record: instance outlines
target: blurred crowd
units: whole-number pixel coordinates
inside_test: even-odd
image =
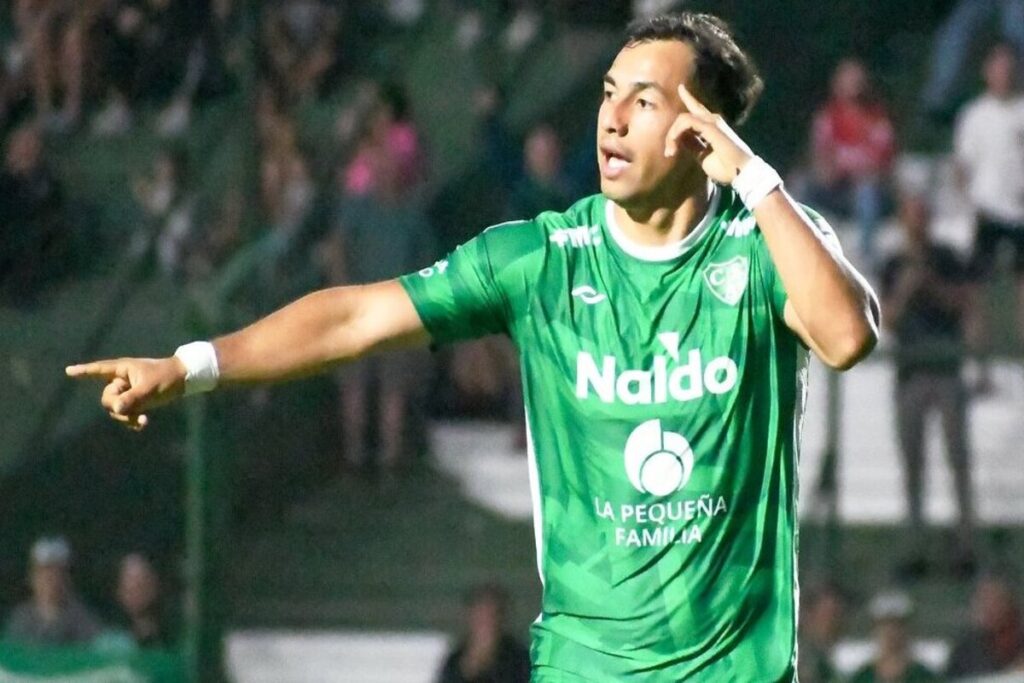
[[[177,646],[181,635],[173,600],[169,598],[155,566],[145,554],[137,552],[125,553],[117,563],[105,605],[98,609],[85,603],[77,593],[72,576],[72,548],[63,536],[40,537],[30,548],[27,573],[28,597],[5,616],[2,636],[7,642],[36,647],[59,647],[72,646],[91,647],[104,652],[128,652],[141,648],[169,648]]]
[[[1024,675],[1024,610],[1014,582],[1001,574],[985,573],[974,580],[968,607],[958,616],[960,630],[944,652],[929,651],[916,631],[915,606],[909,594],[898,588],[885,589],[859,602],[837,583],[822,582],[803,591],[799,623],[800,679],[806,683],[923,683],[942,680],[978,680],[993,674]],[[87,647],[102,652],[128,652],[141,648],[174,648],[183,636],[175,601],[152,563],[142,552],[125,553],[117,564],[106,606],[102,610],[86,604],[78,595],[72,577],[72,551],[65,537],[41,537],[30,548],[27,573],[28,597],[5,616],[2,637],[9,643],[39,647]],[[513,607],[506,587],[490,581],[470,588],[464,599],[463,625],[435,678],[440,683],[502,682],[528,683],[530,670],[528,649],[509,629],[509,613]],[[848,676],[841,676],[837,655],[854,610],[862,610],[871,625],[867,657],[853,653],[861,661]]]
[[[857,601],[838,584],[823,582],[802,592],[799,640],[799,680],[808,683],[924,683],[943,680],[987,680],[988,676],[1007,674],[1006,681],[1019,680],[1024,674],[1024,614],[1014,582],[1001,574],[985,574],[974,581],[969,605],[960,618],[960,629],[946,653],[929,653],[918,632],[921,623],[915,619],[915,605],[910,596],[898,588],[882,590],[865,600]],[[836,653],[855,609],[861,610],[870,623],[871,640],[868,659],[847,676],[840,676]]]
[[[8,0],[0,26],[0,301],[27,307],[64,271],[77,242],[73,174],[60,172],[60,149],[73,141],[112,146],[141,134],[157,140],[144,168],[135,169],[124,188],[150,238],[154,273],[181,282],[204,282],[247,253],[260,264],[257,291],[286,296],[296,260],[316,271],[301,287],[371,282],[422,268],[487,222],[532,216],[545,209],[562,209],[594,187],[591,165],[575,163],[576,150],[552,122],[536,121],[521,131],[508,126],[506,95],[498,84],[483,84],[468,105],[481,132],[480,158],[495,182],[480,202],[485,223],[455,228],[433,210],[438,191],[430,147],[406,87],[364,74],[352,56],[368,33],[415,31],[427,11],[423,1],[364,3],[297,0],[263,4],[257,13],[236,0]],[[970,401],[992,392],[992,283],[1011,281],[1016,353],[1024,349],[1024,98],[1020,93],[1024,37],[1024,1],[958,0],[938,30],[915,115],[899,120],[868,64],[852,55],[838,62],[807,134],[806,153],[786,178],[791,191],[847,232],[846,251],[879,290],[896,376],[894,419],[909,511],[898,580],[916,580],[935,570],[937,560],[923,544],[924,427],[934,414],[940,421],[960,514],[948,563],[959,578],[976,580],[970,628],[952,649],[948,673],[969,675],[1024,666],[1024,634],[1015,583],[983,572],[971,476]],[[337,461],[345,469],[396,477],[423,446],[424,386],[442,387],[430,410],[489,414],[517,425],[519,445],[525,446],[515,353],[506,339],[488,338],[430,358],[415,351],[364,361],[338,372],[338,418],[346,444]],[[142,645],[173,640],[154,567],[141,554],[126,555],[118,571],[115,613],[100,617],[76,598],[70,579],[71,548],[61,539],[42,539],[30,551],[31,599],[8,616],[6,633],[10,638],[49,643],[91,640],[113,628]],[[207,105],[249,92],[255,154],[253,191],[231,183],[211,201],[196,178],[198,150],[188,144],[190,128]],[[500,45],[502,58],[513,59],[544,35],[547,2],[505,2],[496,21],[473,3],[453,0],[452,39],[470,54],[481,43]],[[914,608],[906,594],[889,590],[868,603],[878,655],[853,681],[932,681],[911,650]],[[470,637],[446,664],[442,680],[517,680],[480,677],[492,657],[520,667],[522,654],[496,636],[505,598],[496,587],[486,587],[468,599],[469,632],[487,631],[482,643]],[[801,653],[804,682],[835,680],[826,656],[839,637],[847,596],[832,585],[805,594]],[[945,149],[922,178],[900,173],[911,126],[939,127]],[[973,217],[958,245],[944,243],[934,232],[937,210],[949,200],[938,189],[949,186]],[[343,92],[347,95],[318,135],[311,135],[304,111]],[[996,41],[978,45],[981,25],[995,25]],[[634,2],[634,11],[658,11],[672,2]],[[938,182],[945,161],[952,170],[953,184]]]

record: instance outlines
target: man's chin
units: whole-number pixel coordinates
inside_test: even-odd
[[[602,193],[606,199],[612,202],[623,209],[627,210],[638,209],[642,208],[645,204],[642,198],[633,193],[611,190],[602,189]]]
[[[626,206],[632,203],[635,193],[624,187],[619,183],[602,178],[600,185],[601,193],[608,199],[621,206]]]

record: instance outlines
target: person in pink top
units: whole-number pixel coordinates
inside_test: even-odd
[[[424,168],[422,147],[416,128],[408,116],[408,109],[405,97],[397,88],[383,88],[379,94],[367,117],[365,129],[355,155],[344,171],[344,188],[346,193],[352,196],[362,196],[371,193],[375,187],[379,168],[395,166],[399,175],[400,185],[405,188],[415,188],[424,178]]]
[[[832,77],[830,98],[815,114],[812,127],[812,172],[811,193],[815,202],[842,215],[851,216],[857,224],[861,234],[861,253],[867,267],[872,270],[876,264],[874,241],[876,229],[885,209],[888,183],[896,150],[894,127],[885,107],[872,91],[869,75],[862,62],[848,57],[839,63]]]

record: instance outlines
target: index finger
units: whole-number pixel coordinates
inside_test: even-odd
[[[119,376],[118,371],[119,362],[112,360],[103,360],[82,364],[72,365],[65,368],[66,375],[70,377],[88,377],[109,380]]]
[[[710,116],[714,113],[708,108],[689,91],[685,84],[680,84],[678,88],[678,92],[684,104],[690,113],[704,116],[705,115]]]

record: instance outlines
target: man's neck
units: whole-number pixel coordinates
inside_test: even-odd
[[[631,240],[644,246],[660,246],[677,243],[686,238],[703,219],[707,212],[711,199],[706,176],[701,176],[692,183],[692,190],[686,193],[684,197],[676,202],[654,202],[649,206],[625,208],[618,204],[614,206],[615,217],[620,229]]]
[[[991,98],[1003,103],[1013,100],[1016,94],[1016,90],[1002,91],[989,89],[985,91]]]

